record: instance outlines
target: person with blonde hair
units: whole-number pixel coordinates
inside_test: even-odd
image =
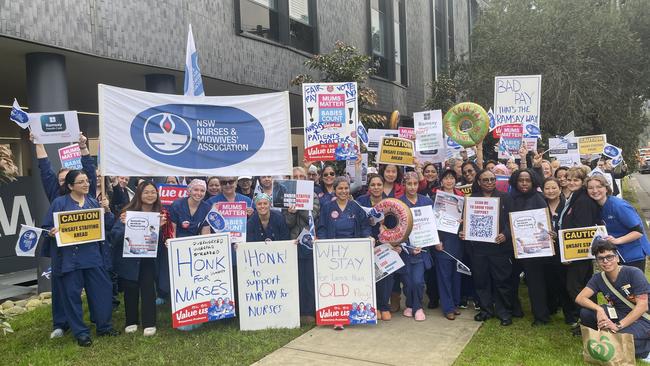
[[[627,266],[638,267],[641,271],[645,271],[645,264],[646,258],[650,253],[650,243],[647,238],[643,223],[636,210],[630,203],[613,195],[612,189],[605,177],[601,175],[596,174],[586,179],[586,186],[589,197],[595,201],[602,209],[601,214],[601,218],[604,222],[607,229],[608,235],[605,239],[615,245],[619,254],[622,258]]]

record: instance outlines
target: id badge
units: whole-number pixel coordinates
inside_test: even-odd
[[[608,315],[610,319],[618,319],[617,313],[614,307],[610,305],[606,305]]]

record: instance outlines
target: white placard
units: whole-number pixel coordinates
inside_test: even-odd
[[[518,76],[496,76],[494,90],[494,106],[495,125],[498,126],[509,124],[521,124],[523,128],[524,137],[540,137],[540,113],[541,91],[541,75],[522,75]]]
[[[550,234],[552,230],[550,219],[547,208],[540,208],[531,210],[512,212],[509,213],[510,226],[515,257],[519,259],[554,256],[554,251],[553,240]]]
[[[316,325],[353,324],[376,324],[377,317],[375,282],[374,252],[372,243],[369,238],[360,238],[358,239],[335,239],[315,240],[314,245],[314,275],[316,294]]]
[[[156,258],[157,254],[159,235],[160,217],[160,213],[153,212],[126,211],[125,228],[123,250],[122,254],[124,258]]]
[[[80,135],[79,124],[77,115],[77,111],[61,111],[59,112],[37,113],[29,113],[29,125],[34,138],[34,144],[43,144],[68,143],[78,141]]]
[[[458,234],[459,228],[464,206],[464,197],[438,190],[436,194],[433,210],[436,221],[436,226],[438,230],[454,234]]]
[[[255,330],[271,328],[300,328],[300,317],[298,279],[298,263],[296,245],[293,241],[273,241],[268,243],[264,242],[249,242],[239,244],[237,250],[238,296],[240,315],[240,330]]]
[[[381,129],[369,129],[368,134],[369,142],[367,147],[367,151],[378,152],[380,143],[383,136],[395,137],[399,137],[399,130]]]
[[[410,245],[416,247],[426,247],[440,244],[439,238],[432,206],[426,205],[428,206],[414,207],[410,208],[411,212],[412,212],[413,222],[412,230],[409,236]]]
[[[464,227],[464,232],[465,240],[494,243],[498,234],[500,207],[500,199],[495,197],[465,197]]]
[[[398,253],[394,250],[390,244],[382,244],[374,247],[375,281],[377,282],[398,270],[405,265]]]
[[[414,125],[416,140],[416,151],[426,151],[444,148],[444,140],[442,128],[442,114],[441,110],[430,110],[432,111],[419,112],[413,113],[414,121]]]
[[[169,239],[168,244],[169,272],[171,294],[172,324],[174,328],[178,327],[235,317],[235,303],[233,287],[233,281],[231,247],[228,233],[217,233],[206,235]]]

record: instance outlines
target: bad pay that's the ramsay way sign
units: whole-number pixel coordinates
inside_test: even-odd
[[[337,239],[315,240],[314,245],[314,274],[316,297],[316,325],[341,324],[377,324],[375,282],[374,253],[371,240],[367,238],[362,239]]]
[[[233,281],[231,248],[227,232],[207,235],[170,239],[168,249],[170,285],[171,292],[172,324],[174,328],[228,318],[235,317],[235,301],[233,291]]]
[[[359,150],[357,137],[358,117],[358,107],[357,84],[353,82],[343,82],[341,83],[306,83],[302,85],[303,97],[304,131],[305,141],[305,159],[313,161],[354,160]]]
[[[237,96],[215,97],[188,96],[151,93],[109,86],[99,84],[99,97],[101,167],[103,175],[128,176],[218,176],[291,174],[292,165],[288,92]]]

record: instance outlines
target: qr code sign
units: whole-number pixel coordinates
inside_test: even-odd
[[[488,216],[469,214],[469,236],[475,238],[483,238],[487,239],[493,237],[493,216]]]

